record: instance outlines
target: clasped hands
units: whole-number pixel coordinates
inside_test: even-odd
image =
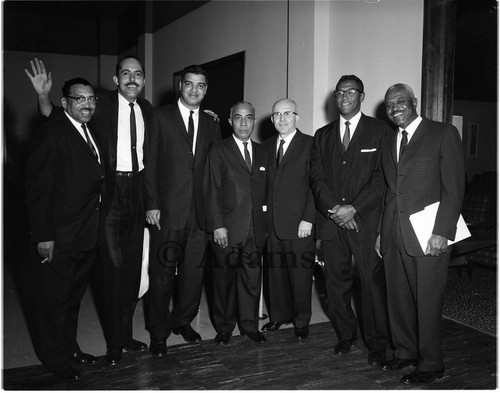
[[[337,205],[332,208],[328,210],[328,218],[333,221],[342,228],[349,230],[354,230],[359,233],[359,229],[354,217],[357,211],[352,205]]]

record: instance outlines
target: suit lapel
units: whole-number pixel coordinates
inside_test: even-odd
[[[285,153],[278,169],[279,170],[280,170],[290,162],[297,154],[298,150],[300,150],[302,134],[297,128],[295,135],[291,141]]]
[[[181,135],[184,139],[188,145],[191,145],[191,141],[190,141],[188,136],[186,127],[183,120],[178,104],[174,104],[176,105],[175,110],[174,122],[177,130]],[[199,135],[200,127],[200,123],[198,126],[198,137]]]
[[[94,154],[82,136],[70,120],[66,116],[66,123],[68,131],[72,138],[79,147],[85,151],[93,161],[98,165],[100,165],[98,161],[95,157]],[[102,160],[102,155],[101,150],[97,144],[97,140],[95,136],[87,126],[87,131],[90,132],[98,150]]]
[[[208,120],[203,117],[201,110],[199,113],[199,118],[197,134],[195,150],[195,160],[200,159],[201,159],[203,154],[202,153],[203,146],[205,145],[206,134],[205,129],[207,127],[206,122]],[[186,138],[187,136],[187,130],[186,132]],[[188,141],[189,143],[189,139],[188,137]]]
[[[231,152],[235,157],[235,158],[246,171],[250,173],[250,172],[243,157],[239,148],[233,136],[231,136],[227,139],[229,139],[228,144],[229,149]],[[252,160],[252,167],[253,167],[255,159],[253,159]],[[255,158],[255,149],[253,149],[254,154],[254,158]]]

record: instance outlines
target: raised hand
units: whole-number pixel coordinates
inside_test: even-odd
[[[50,72],[47,74],[43,61],[36,58],[30,62],[32,71],[32,75],[26,68],[25,72],[31,81],[35,92],[39,95],[47,95],[50,93],[52,86],[52,77]]]

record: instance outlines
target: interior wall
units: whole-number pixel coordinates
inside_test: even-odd
[[[463,141],[465,152],[467,177],[470,181],[474,175],[480,173],[487,171],[497,171],[497,145],[498,141],[497,134],[497,120],[498,110],[497,103],[491,102],[467,101],[460,101],[456,100],[454,103],[454,115],[463,116]],[[478,145],[477,156],[471,156],[468,150],[470,138],[470,124],[479,124],[478,135]]]
[[[4,76],[3,81],[4,121],[4,138],[10,142],[20,146],[26,142],[30,131],[39,124],[39,116],[37,110],[37,98],[30,81],[25,72],[25,68],[31,72],[30,61],[36,57],[44,62],[46,69],[52,73],[53,82],[51,98],[54,103],[60,105],[62,87],[65,81],[77,76],[85,78],[95,86],[98,86],[98,58],[91,56],[81,56],[41,53],[10,51],[5,51],[3,55]]]
[[[329,84],[332,90],[340,77],[345,74],[354,74],[361,78],[365,86],[366,96],[361,108],[365,114],[378,117],[385,116],[381,107],[386,90],[392,84],[401,82],[409,84],[413,89],[420,103],[421,90],[423,32],[423,0],[401,0],[355,1],[344,0],[331,2],[330,11],[329,35],[330,39]]]
[[[367,93],[362,110],[369,115],[381,117],[385,116],[381,106],[386,89],[393,83],[401,82],[410,83],[419,99],[421,88],[422,42],[423,30],[423,0],[381,0],[377,3],[349,0],[325,1],[223,1],[214,0],[155,33],[153,46],[154,70],[153,105],[163,104],[172,93],[173,73],[190,64],[200,64],[246,50],[245,79],[245,98],[256,106],[258,120],[255,135],[258,141],[263,128],[268,128],[272,104],[279,98],[286,96],[288,82],[288,96],[297,101],[301,117],[298,127],[309,135],[328,122],[324,106],[339,77],[344,74],[356,74],[364,81]],[[219,89],[225,87],[209,85],[209,89]],[[227,114],[218,114],[224,120]],[[289,31],[287,31],[287,14],[289,22]],[[287,37],[289,51],[287,60]],[[404,67],[399,65],[404,59]]]
[[[259,128],[269,125],[269,118],[274,101],[286,95],[286,1],[213,1],[154,33],[154,84],[153,105],[163,104],[173,93],[173,73],[191,64],[203,64],[245,50],[246,65],[245,63],[244,99],[251,102],[256,107],[257,129],[254,133],[255,140],[259,140]],[[212,86],[209,80],[208,95],[211,89],[223,89],[225,86]],[[225,121],[228,116],[230,107],[226,112],[218,115]]]

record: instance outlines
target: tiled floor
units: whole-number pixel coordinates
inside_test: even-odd
[[[4,369],[40,364],[34,352],[14,281],[12,270],[8,264],[4,264],[4,273],[3,342],[3,365]],[[100,323],[98,319],[91,291],[88,289],[83,299],[80,312],[78,334],[78,341],[82,350],[97,356],[105,355],[106,347]],[[208,315],[208,308],[205,295],[203,295],[198,316],[192,323],[193,328],[199,332],[203,340],[212,340],[215,336],[215,332]],[[145,328],[143,306],[143,302],[139,301],[134,317],[134,338],[149,344],[149,335]],[[316,323],[328,321],[321,307],[321,293],[318,297],[318,288],[314,287],[313,292],[313,315],[311,323]],[[168,346],[184,343],[181,337],[172,334],[167,341]],[[239,334],[239,329],[235,329],[234,335]],[[268,321],[262,319],[261,326]],[[266,314],[265,304],[262,308]],[[331,339],[336,341],[335,336]]]

